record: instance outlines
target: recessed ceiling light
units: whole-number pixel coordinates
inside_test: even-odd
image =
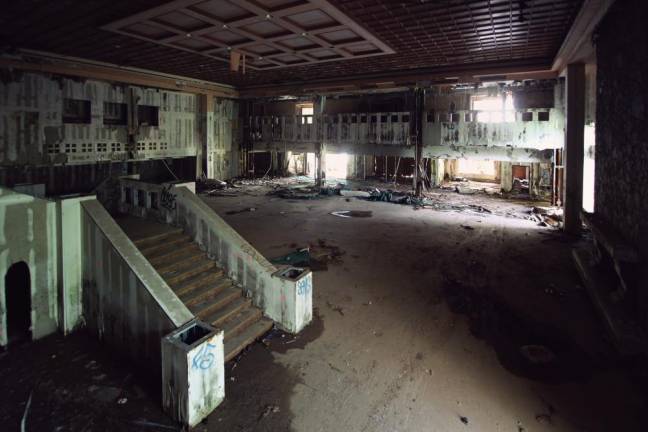
[[[190,38],[192,36],[191,33],[187,33],[186,36],[188,38]]]
[[[273,17],[269,14],[266,14],[265,18],[268,20],[269,20]]]

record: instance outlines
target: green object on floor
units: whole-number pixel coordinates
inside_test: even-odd
[[[277,257],[270,260],[273,264],[281,265],[304,266],[310,266],[310,253],[308,248],[304,248],[288,254],[283,256]]]

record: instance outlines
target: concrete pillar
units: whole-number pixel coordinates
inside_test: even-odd
[[[271,171],[272,175],[279,175],[278,153],[277,150],[272,150],[271,153]]]
[[[581,227],[580,213],[582,209],[583,172],[584,144],[585,104],[585,68],[583,64],[571,64],[567,66],[566,89],[566,106],[564,168],[565,185],[564,208],[564,230],[569,233],[576,234],[580,231]]]
[[[501,161],[499,165],[500,165],[500,178],[501,190],[504,192],[510,192],[512,189],[513,183],[512,185],[513,180],[512,175],[512,163],[507,161]]]
[[[215,165],[214,142],[215,138],[214,125],[214,100],[213,96],[203,94],[198,96],[200,111],[199,144],[196,156],[196,175],[199,176],[204,173],[208,178],[212,179],[217,178],[218,174],[215,170]]]

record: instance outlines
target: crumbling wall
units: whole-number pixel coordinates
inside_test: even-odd
[[[115,84],[92,80],[81,80],[31,73],[20,73],[5,81],[0,81],[0,164],[4,166],[18,164],[32,164],[91,163],[110,160],[123,160],[131,158],[176,157],[195,155],[199,142],[197,132],[197,100],[193,94]],[[138,105],[151,106],[158,109],[159,125],[141,125],[135,132],[135,148],[128,149],[128,124],[105,124],[105,103],[130,105],[128,114],[135,116]],[[65,99],[90,101],[90,116],[87,122],[70,123],[63,120]]]
[[[14,264],[24,262],[29,268],[30,277],[32,338],[37,339],[51,333],[55,332],[58,324],[57,253],[56,203],[15,192],[9,189],[0,188],[0,259],[0,346],[7,345],[7,329],[6,322],[7,314],[5,278],[8,269]],[[16,289],[19,287],[9,287],[9,289]]]
[[[645,26],[648,21],[648,9],[642,0],[618,0],[611,8],[599,26],[596,38],[597,68],[595,203],[595,213],[599,214],[627,240],[637,247],[643,260],[639,297],[639,308],[643,324],[648,328],[648,239],[648,73],[648,33]]]

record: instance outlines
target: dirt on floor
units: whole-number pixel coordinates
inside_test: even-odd
[[[307,248],[320,265],[313,274],[315,320],[301,333],[294,336],[274,330],[226,366],[226,400],[195,430],[216,431],[573,431],[644,430],[645,382],[634,365],[630,376],[628,365],[616,357],[571,263],[570,249],[576,241],[525,216],[537,202],[507,200],[497,195],[457,193],[451,190],[431,190],[429,199],[443,202],[438,208],[329,195],[315,198],[283,198],[275,194],[277,182],[258,182],[229,189],[227,195],[202,195],[204,201],[270,260]],[[14,430],[22,417],[30,393],[34,391],[28,422],[41,426],[31,430],[115,430],[178,430],[160,411],[153,387],[139,382],[140,376],[94,343],[87,343],[78,335],[63,339],[55,337],[12,350],[0,357],[0,372],[4,390],[0,418]],[[343,211],[369,213],[371,217],[340,217],[331,213]],[[353,187],[370,189],[376,185],[359,182]],[[93,386],[117,389],[97,391]],[[76,396],[57,397],[64,391]],[[296,180],[281,180],[282,187]]]

